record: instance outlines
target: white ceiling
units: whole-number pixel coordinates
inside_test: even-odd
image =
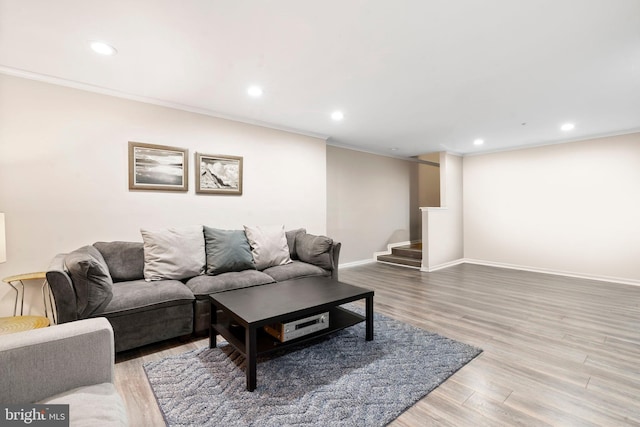
[[[444,150],[465,154],[568,141],[640,130],[640,0],[223,0],[0,0],[0,72],[63,84],[328,138],[331,144],[397,156],[409,156]],[[90,40],[104,40],[117,48],[118,54],[111,57],[96,56],[88,47]],[[265,94],[258,100],[245,94],[250,84],[262,85]],[[559,125],[571,121],[577,126],[572,132],[560,132]],[[331,111],[343,110],[344,121],[331,121]],[[482,148],[472,145],[477,137],[486,141]]]

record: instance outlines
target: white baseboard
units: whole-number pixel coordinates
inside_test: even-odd
[[[621,278],[615,277],[594,275],[558,270],[542,268],[482,260],[467,258],[462,258],[453,261],[437,265],[430,268],[405,266],[404,267],[416,269],[428,273],[447,268],[466,263],[494,267],[548,274],[591,280],[601,281],[627,285],[640,286],[640,280]],[[377,262],[375,258],[373,259],[367,259],[343,264],[339,264],[339,268],[346,268],[364,265]],[[392,244],[402,246],[409,243]],[[379,253],[384,255],[384,252]]]
[[[458,259],[456,260],[455,260],[427,268],[423,266],[420,270],[424,272],[432,272],[446,268],[461,264],[465,262],[465,259]]]
[[[527,271],[532,272],[550,274],[583,279],[609,282],[614,283],[638,286],[640,286],[640,280],[614,277],[593,275],[566,271],[542,268],[504,263],[473,259],[466,258],[461,261],[464,263],[474,264],[502,268]]]
[[[375,260],[370,259],[366,259],[364,260],[356,261],[347,263],[339,264],[339,269],[343,268],[347,268],[359,266],[369,264],[376,262]]]
[[[415,269],[416,270],[422,270],[420,269],[422,268],[409,265],[397,263],[395,263],[377,260],[378,263],[390,265],[403,268]]]

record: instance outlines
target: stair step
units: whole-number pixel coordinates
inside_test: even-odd
[[[420,260],[422,260],[422,249],[415,248],[410,246],[402,246],[400,247],[396,247],[392,248],[392,255]]]
[[[400,256],[392,255],[381,255],[377,257],[378,262],[379,261],[408,266],[415,267],[421,267],[422,262],[418,259]]]

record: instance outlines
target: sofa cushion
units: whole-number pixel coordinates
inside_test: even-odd
[[[102,255],[109,269],[111,277],[114,282],[136,280],[144,278],[144,251],[142,242],[131,242],[115,241],[113,242],[96,242],[93,246],[97,248]]]
[[[77,388],[48,398],[38,403],[51,405],[58,404],[62,404],[69,405],[69,425],[76,427],[93,427],[98,426],[105,427],[128,426],[128,417],[123,400],[117,392],[113,383],[102,383],[93,385]]]
[[[66,255],[65,260],[65,267],[69,272],[76,291],[76,300],[78,311],[78,317],[83,318],[87,317],[95,312],[99,311],[109,304],[113,297],[112,287],[113,283],[107,266],[100,252],[94,247],[89,245],[80,248]]]
[[[290,230],[285,232],[286,239],[289,250],[290,258],[293,260],[298,259],[295,246],[296,238],[297,234],[305,234],[307,229],[301,228],[298,229]]]
[[[204,237],[202,226],[172,228],[156,231],[141,229],[144,249],[144,278],[148,281],[171,279],[179,280],[189,278],[203,273],[206,263]]]
[[[262,271],[270,276],[278,282],[296,278],[312,276],[331,276],[331,271],[326,270],[317,266],[307,263],[299,261],[293,261],[292,263],[285,265],[270,267]]]
[[[243,230],[222,230],[204,226],[205,245],[206,257],[206,273],[210,275],[215,275],[227,272],[241,271],[256,268],[249,243]]]
[[[284,227],[282,226],[271,227],[267,226],[246,226],[245,224],[244,229],[251,248],[254,261],[258,270],[277,265],[283,265],[291,262]]]
[[[266,284],[275,282],[273,278],[265,273],[254,270],[246,270],[241,272],[230,272],[224,273],[214,276],[198,276],[191,279],[186,282],[186,286],[192,291],[195,296],[203,296],[222,291]]]
[[[306,234],[298,234],[296,237],[296,249],[299,259],[302,261],[313,264],[325,269],[330,270],[334,269],[330,251],[333,243],[332,239],[325,236],[318,236],[304,233]]]
[[[124,315],[147,310],[154,307],[176,305],[184,304],[194,300],[194,296],[184,283],[176,280],[165,280],[150,282],[143,280],[119,282],[113,284],[113,298],[103,311],[95,313],[96,316],[101,315]]]

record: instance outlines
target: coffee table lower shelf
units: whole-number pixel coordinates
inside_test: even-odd
[[[256,341],[257,347],[257,355],[262,355],[321,337],[360,323],[367,319],[363,316],[341,307],[334,307],[329,310],[329,328],[299,338],[284,342],[281,342],[276,338],[266,332],[261,327],[257,331]],[[245,329],[243,326],[236,324],[222,311],[218,311],[217,316],[216,323],[210,326],[231,344],[241,353],[246,356]]]

